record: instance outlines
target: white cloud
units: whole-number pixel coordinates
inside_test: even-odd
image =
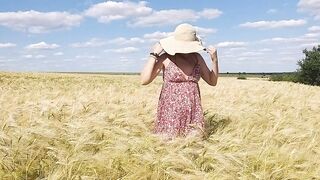
[[[78,55],[74,58],[79,59],[96,59],[97,57],[93,55]]]
[[[105,52],[109,52],[120,53],[125,53],[123,54],[129,53],[133,53],[139,51],[139,49],[135,47],[126,47],[122,48],[114,49],[109,49],[105,50]]]
[[[31,50],[48,50],[55,49],[61,46],[58,45],[56,44],[48,44],[45,42],[38,42],[40,43],[31,44],[25,47],[26,49]]]
[[[66,59],[62,59],[62,61],[69,62],[75,61],[73,60],[75,59],[68,58]]]
[[[17,44],[9,43],[0,43],[0,48],[9,48],[17,46],[15,45]]]
[[[201,17],[209,19],[213,19],[219,17],[222,13],[223,12],[217,9],[204,9],[204,10],[198,13]]]
[[[267,12],[267,13],[272,14],[277,13],[279,11],[276,9],[269,9]]]
[[[62,52],[57,52],[52,55],[57,56],[61,56],[65,54]]]
[[[302,48],[312,49],[310,48],[317,47],[320,43],[320,42],[316,42],[312,43],[308,43],[302,44],[299,46]]]
[[[296,43],[309,43],[317,41],[317,39],[315,38],[311,38],[304,35],[305,36],[295,37],[288,37],[290,38],[282,37],[278,37],[267,39],[262,40],[259,42],[264,43],[271,43],[275,44],[284,43],[291,43],[289,44]]]
[[[315,17],[314,18],[317,20],[320,20],[320,0],[300,0],[298,3],[298,9],[301,11],[307,12],[311,15]]]
[[[211,19],[219,17],[222,13],[222,12],[216,9],[205,9],[201,12],[197,12],[191,9],[169,9],[165,10],[153,11],[151,15],[143,16],[139,17],[128,23],[129,26],[139,26],[143,27],[152,26],[158,26],[174,24],[178,24],[184,22],[193,22],[199,19],[200,18],[206,18]]]
[[[255,56],[253,57],[257,56],[260,56],[264,54],[263,52],[255,52],[250,51],[246,52],[243,52],[239,54],[239,56],[250,57]]]
[[[45,58],[47,56],[43,55],[35,55],[34,57],[37,59]]]
[[[125,45],[135,44],[140,43],[144,43],[145,41],[144,39],[137,37],[128,38],[122,37],[117,37],[119,38],[112,39],[107,42],[110,44]]]
[[[156,32],[144,34],[143,37],[145,39],[149,41],[154,42],[158,41],[163,38],[165,38],[171,35],[172,35],[173,32],[164,32],[156,31]]]
[[[254,59],[255,59],[256,61],[257,57],[249,56],[237,56],[235,59],[235,60],[240,61],[246,61]]]
[[[0,25],[16,30],[21,31],[32,33],[43,33],[48,32],[53,30],[66,29],[79,25],[82,19],[82,16],[68,13],[69,12],[41,12],[30,10],[32,11],[5,12],[0,12]]]
[[[92,6],[88,9],[85,11],[85,15],[88,16],[97,18],[99,22],[103,23],[107,23],[111,21],[116,20],[134,17],[140,16],[144,16],[149,14],[152,12],[152,8],[146,6],[147,2],[143,1],[138,2],[138,3],[126,1],[125,2],[107,1],[108,2],[99,3]]]
[[[222,49],[220,52],[220,56],[225,59],[236,60],[245,60],[257,58],[261,58],[266,55],[264,54],[267,52],[272,50],[268,49],[251,49],[249,50],[245,48],[241,47],[242,48],[238,48]],[[231,44],[238,44],[236,43],[226,43],[224,44],[230,44],[229,47],[233,46]]]
[[[215,45],[216,47],[225,48],[239,48],[247,46],[247,43],[245,42],[237,42],[231,41],[227,41],[225,42],[221,42]]]
[[[237,48],[237,46],[229,48],[227,49],[234,52],[235,51],[243,51],[249,49],[245,46],[247,46],[247,42],[244,46],[238,46]]]
[[[120,61],[119,59],[120,62],[125,62],[123,63],[129,62],[129,58],[124,56],[119,57]]]
[[[304,37],[309,38],[313,38],[320,37],[320,26],[312,26],[308,28],[308,30],[309,32],[304,35]]]
[[[306,20],[298,19],[299,20],[290,19],[292,20],[288,20],[272,21],[262,21],[252,22],[248,22],[241,24],[240,23],[240,27],[254,28],[261,29],[271,29],[280,28],[295,27],[304,25],[307,23]]]
[[[141,17],[136,18],[134,21],[129,23],[130,26],[139,26],[143,27],[148,26],[160,26],[170,24],[177,24],[179,23],[188,21],[188,22],[192,21],[196,21],[199,17],[196,13],[195,11],[188,9],[168,9],[170,10],[165,10],[155,11],[151,14],[147,16]]]
[[[28,59],[33,57],[33,55],[25,55],[22,57],[27,58],[28,58]]]
[[[47,57],[44,55],[40,55],[42,54],[36,55],[27,54],[27,55],[22,56],[23,58],[32,59],[32,58],[35,59],[41,59]]]
[[[97,18],[99,22],[103,23],[107,23],[116,20],[131,19],[127,24],[130,26],[159,26],[169,24],[177,24],[182,22],[191,21],[195,21],[200,18],[213,19],[218,17],[223,13],[217,9],[204,9],[199,12],[197,12],[191,9],[178,9],[154,10],[147,6],[147,2],[143,1],[137,2],[126,1],[122,2],[112,1],[108,1],[93,5],[88,9],[84,12],[85,16]]]
[[[320,37],[320,32],[316,33],[308,33],[304,35],[306,38],[313,38]]]
[[[269,48],[263,48],[261,49],[257,50],[260,52],[271,52],[273,50]]]
[[[308,27],[308,31],[313,32],[320,32],[320,26],[313,26],[309,28]]]
[[[208,34],[215,33],[217,32],[217,30],[212,28],[207,28],[195,26],[195,28],[198,34],[202,36],[204,36]]]
[[[86,42],[81,42],[73,43],[69,46],[77,48],[94,47],[100,47],[106,44],[106,42],[96,38],[91,38],[90,40]]]

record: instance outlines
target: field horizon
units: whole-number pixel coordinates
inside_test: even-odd
[[[107,72],[91,71],[93,72],[87,71],[88,72],[84,71],[64,71],[66,72],[60,71],[62,72],[58,71],[0,71],[0,73],[29,73],[33,74],[42,73],[46,73],[65,74],[96,74],[115,75],[140,75],[141,72]],[[253,77],[257,77],[263,75],[267,76],[281,74],[291,74],[296,72],[294,71],[290,72],[219,72],[219,75],[221,75],[221,77],[230,76],[238,76],[239,74],[243,75],[247,75]],[[162,76],[163,73],[161,71],[158,75],[158,76]]]

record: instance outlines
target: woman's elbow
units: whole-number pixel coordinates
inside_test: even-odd
[[[150,83],[146,82],[142,81],[144,82],[141,82],[141,85],[148,85]]]
[[[217,85],[217,81],[214,81],[212,82],[208,85],[215,86]]]
[[[148,83],[144,80],[141,79],[140,82],[141,85],[147,85]]]
[[[142,72],[140,75],[140,83],[141,85],[145,85],[148,84],[145,76]]]
[[[150,83],[151,82],[145,79],[141,78],[140,81],[141,86],[142,85],[146,85]]]

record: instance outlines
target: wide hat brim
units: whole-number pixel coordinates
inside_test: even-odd
[[[169,37],[161,39],[160,42],[161,45],[165,52],[171,55],[175,55],[177,53],[191,53],[200,51],[205,49],[205,47],[203,47],[200,41],[185,41],[177,40],[173,37],[175,36],[169,36]]]

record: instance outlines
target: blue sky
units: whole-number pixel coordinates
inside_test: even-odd
[[[248,0],[236,1],[232,0],[216,1],[208,0],[164,1],[116,1],[80,0],[40,0],[2,0],[0,8],[0,71],[42,71],[121,72],[140,72],[146,62],[151,46],[160,39],[171,35],[177,25],[181,23],[189,23],[195,26],[199,34],[206,46],[212,45],[217,48],[218,52],[220,72],[281,72],[294,71],[298,68],[297,61],[304,57],[302,52],[305,48],[309,49],[320,43],[320,0]],[[208,54],[201,52],[206,61],[209,68],[211,68],[211,64]]]

